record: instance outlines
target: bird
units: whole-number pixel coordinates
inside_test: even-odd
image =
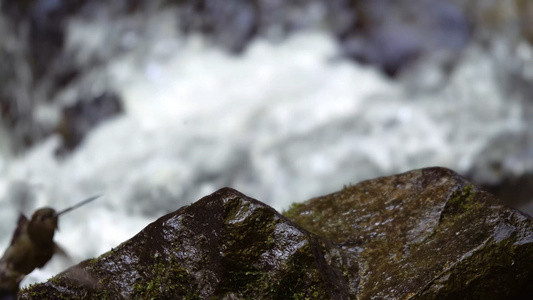
[[[56,230],[58,230],[58,217],[72,210],[88,203],[96,199],[101,196],[94,196],[64,210],[57,212],[51,207],[45,207],[35,211],[29,221],[22,213],[19,216],[10,244],[0,259],[0,295],[2,290],[7,291],[17,291],[20,283],[24,277],[35,269],[44,267],[55,253],[68,256],[64,250],[54,242],[53,238]]]

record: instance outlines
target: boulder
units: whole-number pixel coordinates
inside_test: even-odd
[[[20,299],[225,299],[528,299],[533,293],[533,220],[525,214],[501,205],[495,197],[473,185],[451,170],[440,168],[427,168],[393,176],[374,179],[346,187],[341,191],[294,205],[282,215],[267,205],[229,188],[224,188],[194,203],[158,219],[129,240],[97,258],[85,261],[61,273],[44,283],[34,285],[21,291]]]

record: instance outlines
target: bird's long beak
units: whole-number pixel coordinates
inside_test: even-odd
[[[100,195],[96,196],[94,196],[85,200],[80,202],[80,203],[74,205],[61,211],[56,213],[55,216],[57,217],[70,211],[86,204],[100,197]],[[57,224],[56,227],[57,229]]]

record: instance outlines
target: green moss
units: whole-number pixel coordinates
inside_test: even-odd
[[[292,203],[287,211],[283,211],[282,214],[283,215],[288,218],[292,220],[293,220],[296,214],[299,213],[299,212],[303,206],[303,203]]]
[[[441,214],[440,220],[439,220],[441,224],[448,224],[451,222],[456,222],[463,219],[471,218],[475,214],[481,211],[479,210],[484,207],[484,202],[479,199],[476,195],[473,184],[468,184],[461,189],[456,191],[451,195],[444,208]]]
[[[270,299],[325,299],[329,298],[317,268],[310,241],[303,242],[310,237],[303,234],[300,237],[303,243],[296,249],[290,248],[286,249],[283,245],[288,242],[294,243],[295,236],[291,236],[289,241],[285,240],[282,227],[278,227],[284,220],[278,217],[271,209],[264,207],[252,207],[249,202],[240,203],[238,198],[225,203],[225,237],[226,243],[223,247],[226,249],[221,261],[222,279],[219,285],[220,290],[216,293],[222,297],[229,296],[245,299],[265,298]],[[287,260],[281,260],[277,257],[268,257],[281,251],[295,251],[287,256]],[[274,269],[265,268],[265,264],[275,266]],[[293,208],[299,204],[293,204]],[[269,261],[275,259],[275,263]]]
[[[35,288],[38,287],[39,284],[35,283],[36,284],[31,284],[28,286],[20,290],[19,294],[29,294],[31,299],[46,299],[46,297],[48,294],[46,290],[40,289],[40,290]]]
[[[343,185],[343,189],[341,190],[346,190],[351,188],[356,184],[350,183]]]
[[[455,207],[461,212],[465,211],[472,208],[478,208],[481,206],[481,202],[474,201],[474,189],[473,185],[469,184],[464,186],[463,189],[455,193],[448,202],[448,204]]]
[[[169,262],[168,262],[158,257],[154,257],[155,261],[151,266],[146,277],[150,280],[144,280],[143,278],[139,278],[133,285],[133,293],[132,298],[137,299],[169,299],[177,296],[181,299],[200,299],[199,295],[196,293],[197,289],[189,272],[178,264],[176,260],[172,255]]]
[[[329,211],[314,207],[312,202],[307,201],[303,203],[293,203],[288,210],[282,213],[285,217],[291,220],[301,226],[305,229],[315,234],[320,235],[329,230],[329,229],[325,227],[332,226],[346,226],[341,222],[333,225],[335,219],[331,218],[330,211]]]
[[[240,266],[242,268],[248,268],[249,271],[230,272],[225,274],[223,278],[231,278],[230,282],[223,282],[219,285],[222,287],[221,296],[233,294],[239,298],[250,299],[266,298],[269,299],[328,299],[329,297],[316,266],[311,248],[308,244],[300,249],[276,271],[262,271],[254,267],[255,260],[248,261]]]

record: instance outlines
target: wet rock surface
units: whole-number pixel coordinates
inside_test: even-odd
[[[256,299],[520,299],[533,295],[533,220],[518,211],[502,206],[494,196],[481,190],[450,170],[441,168],[430,168],[366,181],[332,194],[295,205],[283,216],[268,206],[229,188],[224,188],[192,204],[160,218],[134,237],[96,259],[85,261],[43,283],[21,291],[21,299],[39,298],[132,299],[205,299],[209,298]]]
[[[320,239],[297,226],[269,207],[260,202],[247,197],[232,189],[224,188],[188,207],[184,207],[157,220],[127,242],[96,259],[83,262],[52,279],[47,283],[34,286],[21,295],[22,299],[35,297],[46,298],[66,297],[76,299],[86,298],[95,299],[113,298],[134,299],[170,299],[178,297],[185,299],[207,299],[211,297],[245,298],[251,299],[261,295],[268,298],[289,299],[295,296],[325,299],[329,295],[339,299],[347,299],[346,289],[340,286],[342,275],[325,261],[324,254],[328,247]]]
[[[310,231],[339,243],[363,243],[359,246],[362,265],[359,297],[363,299],[377,298],[388,299],[475,299],[481,298],[500,299],[510,299],[519,295],[531,295],[532,264],[529,259],[532,253],[533,231],[531,218],[517,211],[504,207],[490,194],[479,189],[452,171],[441,168],[428,168],[399,175],[366,181],[333,194],[296,205],[288,212],[288,216]]]

